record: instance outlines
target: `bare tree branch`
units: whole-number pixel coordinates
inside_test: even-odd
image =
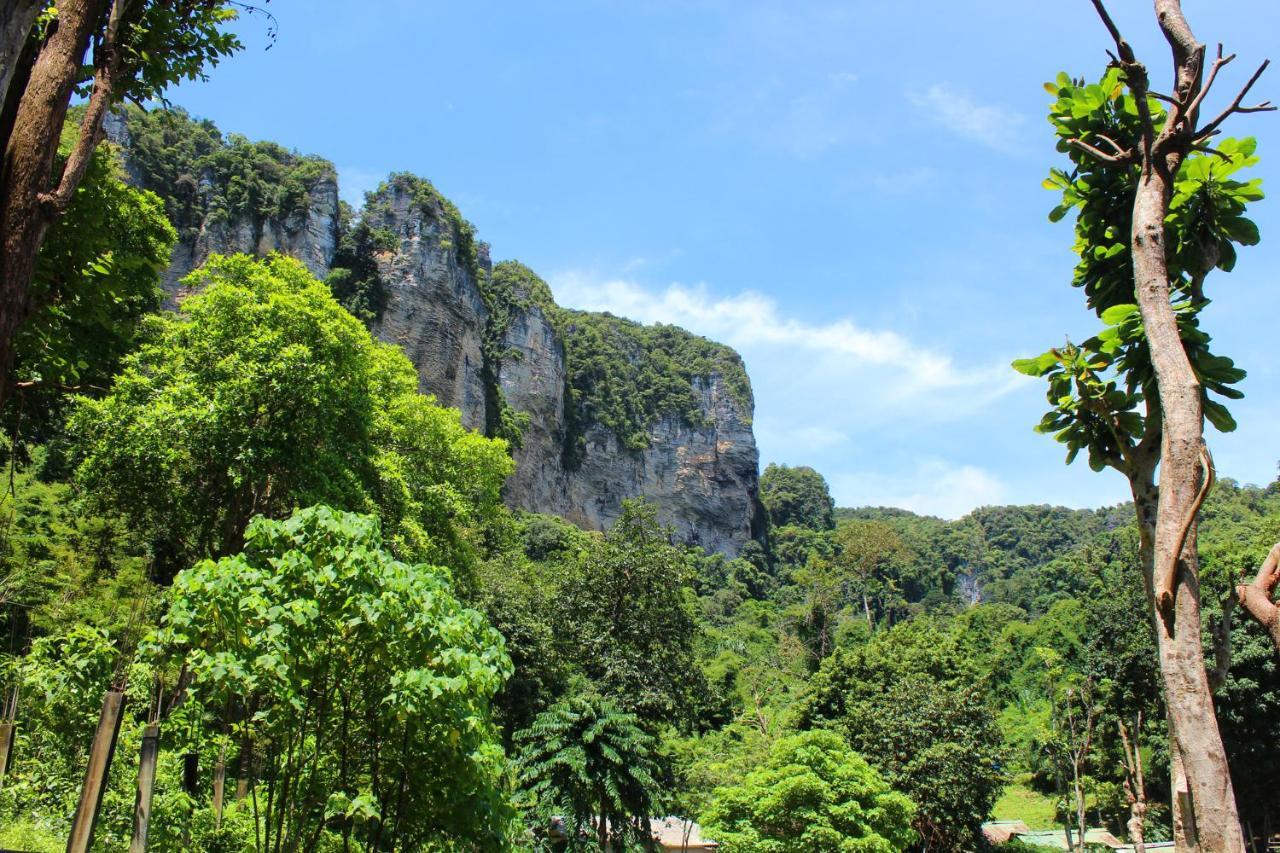
[[[1232,162],[1232,158],[1223,152],[1207,145],[1193,145],[1189,150],[1191,151],[1204,153],[1219,157],[1228,163]]]
[[[1123,148],[1113,139],[1105,134],[1095,133],[1094,135],[1109,144],[1114,150],[1118,156],[1132,156],[1132,150]]]
[[[1093,5],[1116,45],[1119,56],[1119,60],[1113,55],[1113,60],[1118,64],[1134,63],[1136,59],[1132,49],[1122,36],[1106,8],[1103,0],[1092,0]]]
[[[1186,108],[1183,114],[1188,117],[1191,122],[1195,121],[1199,109],[1205,98],[1213,86],[1220,70],[1233,61],[1237,57],[1234,53],[1228,56],[1223,57],[1223,45],[1219,42],[1216,56],[1206,81],[1195,97]]]
[[[1259,570],[1254,580],[1250,583],[1237,586],[1236,591],[1239,602],[1261,626],[1269,632],[1278,650],[1280,650],[1280,609],[1272,599],[1280,579],[1280,543],[1277,543],[1271,550]]]
[[[1214,119],[1195,133],[1195,141],[1199,142],[1216,132],[1222,123],[1231,115],[1237,113],[1250,113],[1272,111],[1277,109],[1268,101],[1253,107],[1241,107],[1243,100],[1257,81],[1269,66],[1270,59],[1263,61],[1229,106]]]
[[[1118,155],[1111,155],[1077,138],[1068,140],[1068,145],[1089,155],[1105,163],[1112,164],[1123,164],[1135,162],[1133,151],[1123,151]]]

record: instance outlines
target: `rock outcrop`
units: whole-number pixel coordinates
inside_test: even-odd
[[[368,198],[360,217],[366,236],[363,263],[373,307],[366,318],[374,335],[401,347],[418,370],[421,391],[460,411],[464,425],[511,439],[516,468],[506,487],[507,502],[514,508],[560,515],[587,529],[604,530],[619,516],[624,499],[649,498],[680,540],[732,556],[761,531],[762,516],[757,495],[758,455],[751,426],[753,402],[741,361],[730,349],[667,326],[654,341],[637,332],[646,328],[618,318],[567,311],[556,306],[545,283],[517,263],[518,276],[495,275],[487,251],[460,213],[424,179],[396,173]],[[352,260],[349,240],[339,245],[345,226],[335,173],[329,163],[238,138],[224,142],[214,127],[178,113],[169,118],[113,117],[108,136],[124,148],[126,170],[134,183],[159,192],[181,237],[163,283],[172,304],[183,297],[178,281],[213,253],[285,253],[301,260],[319,278]],[[658,370],[667,390],[641,412],[631,400],[617,406],[615,385],[594,386],[572,367],[573,348],[566,345],[584,326],[593,325],[592,335],[615,335],[624,343],[610,354],[615,381],[636,382]],[[131,135],[131,122],[169,121],[163,132],[196,135],[195,153],[178,176],[162,174]],[[243,187],[287,179],[274,206],[244,200]],[[694,369],[664,348],[686,347],[697,356]],[[221,156],[228,148],[239,152],[239,159]]]
[[[107,138],[123,148],[125,170],[133,183],[156,192],[166,201],[167,212],[180,233],[168,267],[161,279],[171,308],[182,295],[179,281],[213,254],[246,253],[264,255],[275,251],[297,258],[316,276],[323,279],[332,264],[340,228],[340,209],[336,171],[327,161],[304,157],[268,143],[263,164],[223,164],[207,156],[194,156],[184,165],[190,172],[176,181],[169,175],[155,173],[134,144],[134,124],[167,119],[178,124],[191,121],[182,113],[155,113],[153,117],[131,108],[109,114],[103,125]],[[249,214],[227,210],[225,184],[238,178],[243,184],[246,178],[268,182],[304,163],[320,165],[301,178],[298,197],[265,213],[261,207]],[[269,174],[242,174],[264,164],[278,167]],[[214,130],[211,148],[224,144]],[[254,145],[237,140],[237,145]]]
[[[399,345],[418,369],[420,390],[461,411],[464,425],[477,429],[485,429],[484,339],[488,313],[477,279],[487,268],[487,255],[477,247],[475,259],[463,259],[459,245],[458,224],[429,184],[406,175],[395,175],[371,197],[364,213],[370,226],[395,236],[395,248],[378,253],[376,260],[385,291],[385,307],[370,329],[382,340]]]
[[[180,280],[203,263],[209,255],[241,253],[264,255],[277,252],[299,259],[317,278],[325,278],[334,256],[338,232],[339,197],[336,179],[324,179],[311,186],[307,206],[289,212],[281,218],[252,219],[248,218],[222,219],[205,216],[193,237],[181,239],[174,249],[169,268],[163,273],[162,286],[174,298],[181,296]],[[199,186],[203,195],[212,189],[206,175]]]

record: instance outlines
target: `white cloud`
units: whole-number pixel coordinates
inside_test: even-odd
[[[839,473],[828,479],[838,506],[886,506],[907,509],[920,514],[938,516],[947,519],[959,518],[979,506],[1004,504],[1010,500],[1009,490],[1003,480],[986,469],[970,464],[953,464],[939,459],[928,459],[918,463],[913,470],[895,473],[891,476],[878,472]]]
[[[980,143],[997,150],[1008,151],[1017,148],[1014,135],[1025,120],[1022,115],[1002,106],[979,103],[966,93],[957,90],[947,84],[935,84],[924,92],[908,92],[907,97],[917,107],[927,113],[928,117],[960,136]]]
[[[1013,374],[1005,364],[958,367],[949,355],[919,345],[894,330],[864,328],[851,318],[838,318],[826,323],[812,323],[784,315],[773,298],[749,290],[730,296],[713,296],[705,286],[689,287],[676,283],[655,292],[623,279],[601,280],[584,273],[571,271],[550,277],[553,289],[560,303],[580,309],[606,311],[648,323],[659,322],[678,325],[731,345],[741,351],[750,366],[771,372],[784,365],[798,376],[817,372],[843,374],[850,379],[859,374],[875,374],[876,381],[866,388],[882,403],[905,402],[936,391],[955,390],[989,395],[995,378],[997,396],[1014,386],[1008,381]]]
[[[754,429],[763,462],[812,465],[828,477],[840,505],[884,504],[954,518],[980,504],[998,502],[1007,493],[1003,483],[983,467],[992,420],[1003,415],[1002,398],[1032,381],[1010,370],[1007,358],[989,353],[977,358],[966,351],[963,358],[918,342],[896,329],[870,327],[844,315],[816,322],[794,315],[768,295],[749,291],[717,296],[707,287],[672,284],[656,289],[622,278],[599,277],[583,271],[568,271],[548,278],[559,303],[568,307],[609,312],[643,322],[674,324],[734,347],[743,356],[757,398]]]

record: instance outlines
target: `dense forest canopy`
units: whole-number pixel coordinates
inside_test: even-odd
[[[544,279],[517,260],[492,263],[474,225],[427,179],[396,171],[357,207],[338,202],[332,162],[230,133],[181,110],[112,105],[145,100],[240,48],[228,29],[244,3],[19,2],[0,19],[3,234],[22,232],[0,259],[0,363],[8,484],[0,509],[0,848],[26,850],[378,851],[652,849],[666,827],[734,853],[1024,850],[1118,837],[1209,852],[1220,838],[1266,848],[1280,831],[1280,642],[1272,598],[1280,569],[1280,481],[1246,485],[1215,471],[1201,437],[1195,498],[1171,552],[1165,534],[1175,410],[1156,321],[1168,310],[1175,345],[1195,377],[1194,420],[1229,431],[1243,371],[1215,351],[1201,322],[1205,277],[1261,238],[1245,209],[1260,199],[1254,139],[1211,140],[1221,120],[1197,127],[1198,98],[1229,58],[1174,95],[1159,97],[1099,2],[1118,56],[1097,84],[1063,75],[1047,86],[1059,151],[1071,160],[1045,183],[1063,198],[1051,220],[1075,216],[1076,285],[1104,329],[1095,336],[1014,364],[1049,385],[1042,431],[1130,481],[1134,501],[1097,509],[989,504],[950,520],[891,507],[840,507],[815,466],[768,463],[758,475],[752,442],[747,543],[724,553],[677,541],[659,502],[599,487],[617,510],[606,530],[503,502],[533,415],[509,402],[500,380],[523,356],[509,338],[517,323],[543,322],[564,366],[557,462],[570,473],[587,460],[592,429],[642,467],[658,426],[714,433],[705,456],[723,453],[717,406],[748,432],[755,400],[744,361],[732,348],[673,326],[559,307]],[[448,286],[471,287],[483,322],[476,356],[485,409],[478,425],[427,392],[405,349],[376,335],[392,301],[396,255],[430,228]],[[1142,289],[1141,197],[1154,174],[1171,183],[1160,218],[1163,304]],[[1223,770],[1207,783],[1175,675],[1191,668]],[[333,212],[323,271],[267,234],[304,232],[321,206]],[[179,283],[163,281],[173,259],[217,230],[247,232],[246,252],[208,252]],[[1212,782],[1225,793],[1231,824],[1191,799]],[[692,481],[688,446],[674,445],[676,481]],[[39,229],[14,224],[24,209],[39,209]],[[1166,32],[1177,0],[1159,0]]]

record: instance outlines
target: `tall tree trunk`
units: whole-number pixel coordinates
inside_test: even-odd
[[[215,827],[220,828],[223,814],[226,768],[225,756],[227,747],[223,744],[220,749],[219,755],[214,767],[213,786],[213,807],[215,818]]]
[[[98,73],[76,149],[55,186],[53,182],[53,167],[71,95],[92,35],[97,30],[106,9],[106,0],[59,0],[57,22],[38,53],[20,97],[8,137],[3,140],[3,162],[0,166],[0,408],[4,405],[10,390],[14,337],[31,311],[31,285],[38,251],[50,225],[63,212],[85,171],[101,130],[101,122],[112,97],[114,63],[107,63]]]
[[[14,746],[14,741],[16,737],[16,723],[7,721],[0,724],[0,787],[4,786],[4,778],[8,771]]]
[[[1141,751],[1141,741],[1142,715],[1139,710],[1136,719],[1136,723],[1131,735],[1122,714],[1118,726],[1123,748],[1125,776],[1124,781],[1124,789],[1130,808],[1130,817],[1126,824],[1129,840],[1133,845],[1135,853],[1145,853],[1145,817],[1147,808],[1145,782]]]
[[[1153,529],[1149,531],[1151,558],[1151,594],[1172,744],[1185,776],[1186,792],[1179,793],[1175,779],[1175,817],[1181,805],[1185,839],[1178,849],[1242,853],[1244,848],[1225,751],[1219,733],[1202,650],[1200,595],[1198,577],[1196,516],[1212,479],[1212,467],[1203,436],[1202,389],[1183,344],[1172,305],[1165,230],[1173,181],[1192,143],[1205,51],[1188,26],[1179,0],[1153,0],[1159,25],[1172,51],[1175,76],[1172,97],[1187,108],[1175,107],[1159,129],[1149,109],[1147,73],[1104,12],[1104,19],[1116,40],[1119,58],[1143,122],[1141,171],[1135,196],[1130,241],[1135,290],[1156,379],[1162,424],[1159,485]]]
[[[1244,849],[1225,750],[1220,737],[1203,655],[1195,517],[1212,477],[1204,442],[1201,387],[1183,347],[1170,299],[1164,228],[1171,191],[1171,178],[1181,163],[1180,156],[1145,168],[1135,199],[1132,238],[1136,292],[1146,331],[1159,392],[1163,427],[1158,501],[1152,542],[1153,572],[1152,602],[1172,740],[1176,741],[1187,785],[1182,806],[1187,809],[1187,848],[1242,853]]]
[[[1152,443],[1147,439],[1137,450],[1130,478],[1139,530],[1139,552],[1144,584],[1150,608],[1149,613],[1156,638],[1160,665],[1166,688],[1166,714],[1170,739],[1171,809],[1175,846],[1178,851],[1197,851],[1201,849],[1193,831],[1189,834],[1188,827],[1194,827],[1194,816],[1189,811],[1192,806],[1178,742],[1174,734],[1175,726],[1174,713],[1167,696],[1168,677],[1165,673],[1166,648],[1170,643],[1159,609],[1154,603],[1154,544],[1159,492],[1155,484],[1155,471],[1159,458],[1154,452]],[[1158,410],[1149,410],[1148,420],[1160,418]],[[1157,428],[1149,426],[1148,438],[1159,435]]]
[[[44,0],[9,0],[0,6],[0,110],[7,103],[10,89],[14,81],[19,64],[19,59],[31,34],[38,13],[45,4]]]
[[[1079,765],[1077,761],[1074,771],[1073,785],[1076,802],[1076,813],[1078,838],[1077,842],[1079,853],[1085,853],[1086,846],[1087,824],[1086,799]]]

